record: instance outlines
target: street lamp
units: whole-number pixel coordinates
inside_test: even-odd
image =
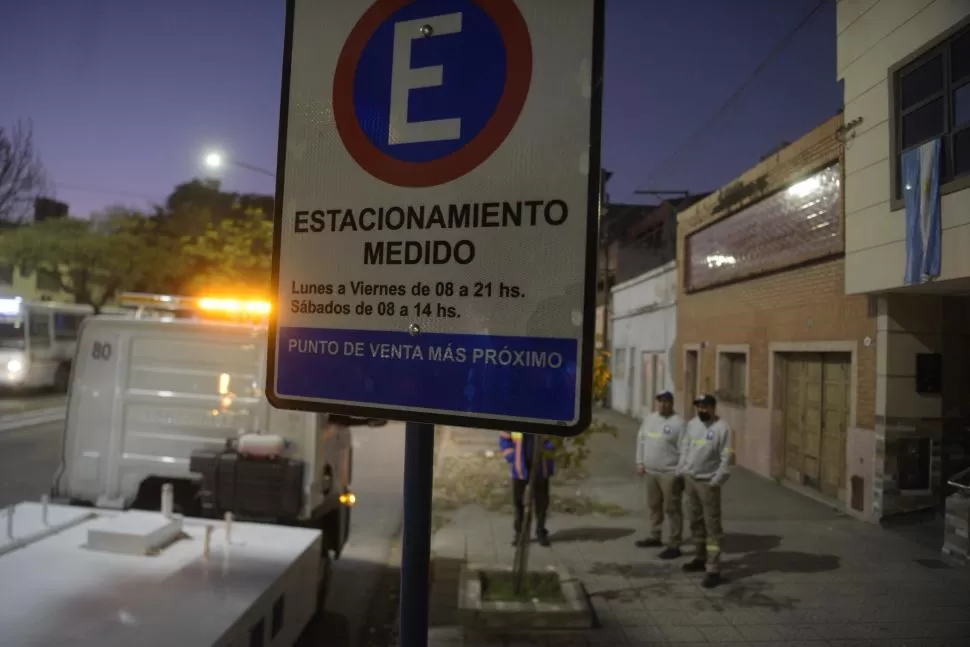
[[[223,153],[216,151],[206,153],[203,159],[205,166],[211,169],[219,169],[228,163],[239,167],[271,177],[275,177],[275,173],[252,164],[226,157]]]
[[[222,167],[224,162],[222,154],[217,152],[211,152],[205,155],[204,162],[206,166],[212,169],[217,169]]]

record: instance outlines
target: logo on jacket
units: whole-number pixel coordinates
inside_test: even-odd
[[[663,428],[663,434],[665,435],[669,435],[673,432],[672,431],[671,427],[669,425],[665,425]]]
[[[715,436],[715,433],[713,429],[709,429],[707,432],[706,437],[707,440],[713,440]]]

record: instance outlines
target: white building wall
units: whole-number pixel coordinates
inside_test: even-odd
[[[862,117],[862,123],[849,133],[845,146],[845,291],[851,294],[888,290],[903,286],[905,255],[904,209],[892,210],[890,206],[891,148],[889,69],[970,15],[970,0],[839,0],[837,7],[838,77],[844,81],[845,124]],[[943,195],[941,207],[943,230],[941,280],[970,277],[970,198],[970,189]]]
[[[676,332],[676,264],[670,263],[613,287],[612,292],[613,311],[610,340],[613,351],[613,378],[611,384],[611,406],[616,410],[640,418],[652,408],[655,394],[663,390],[674,391],[673,376],[670,367]]]
[[[595,346],[597,349],[602,348],[604,340],[603,335],[606,321],[604,313],[606,306],[600,306],[596,307],[595,322]]]

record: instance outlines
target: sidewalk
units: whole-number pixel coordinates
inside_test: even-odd
[[[584,582],[601,627],[582,635],[486,642],[464,641],[456,626],[457,572],[463,560],[511,565],[513,556],[506,466],[497,455],[497,435],[493,432],[452,429],[444,435],[435,499],[436,508],[430,645],[437,647],[493,645],[735,645],[936,647],[970,645],[970,569],[948,567],[936,552],[840,513],[736,467],[724,491],[725,532],[723,570],[727,582],[710,592],[699,587],[699,577],[681,573],[681,559],[672,564],[655,559],[656,550],[637,549],[632,543],[644,534],[644,496],[631,464],[637,423],[611,411],[600,411],[596,417],[618,428],[618,437],[591,440],[593,452],[587,464],[588,477],[581,482],[556,485],[550,524],[552,548],[533,547],[530,557],[532,569],[562,563]],[[493,470],[495,476],[481,476],[479,468]],[[451,492],[457,483],[462,494]]]

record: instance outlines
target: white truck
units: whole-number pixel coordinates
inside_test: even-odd
[[[4,646],[108,645],[197,645],[280,647],[293,644],[322,602],[332,559],[338,558],[349,534],[353,451],[350,426],[378,422],[274,409],[264,397],[267,328],[260,322],[199,319],[94,316],[82,323],[69,396],[61,465],[51,492],[56,502],[22,503],[8,510],[0,532],[0,620]]]

